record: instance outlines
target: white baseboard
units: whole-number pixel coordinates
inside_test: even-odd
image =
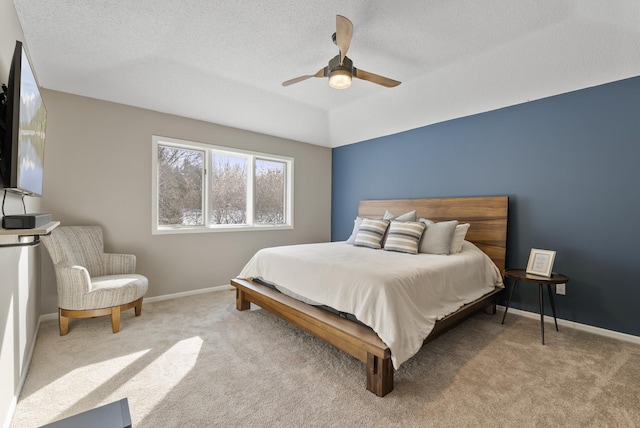
[[[58,314],[56,313],[48,313],[50,314],[45,314],[41,315],[39,319],[39,323],[44,321],[57,320],[58,316]]]
[[[228,284],[226,285],[222,285],[184,292],[174,293],[166,295],[152,297],[143,299],[145,302],[149,303],[167,300],[183,297],[191,296],[205,293],[218,291],[225,290],[231,290],[235,288]]]
[[[636,336],[605,329],[588,325],[557,318],[558,326],[561,326],[590,333],[631,343],[640,345],[640,336]],[[541,315],[538,313],[509,308],[507,316],[511,314],[539,320]],[[553,316],[548,316],[545,314],[544,318],[545,322],[553,324],[554,322]],[[503,306],[497,305],[498,311],[499,314],[503,314],[505,307]]]

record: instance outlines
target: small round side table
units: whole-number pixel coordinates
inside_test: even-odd
[[[552,273],[550,277],[547,277],[526,273],[526,269],[507,269],[505,272],[505,277],[512,279],[513,283],[510,291],[508,300],[502,320],[503,325],[510,304],[513,292],[518,281],[524,282],[537,283],[539,286],[539,299],[541,326],[541,333],[542,343],[544,346],[544,315],[543,292],[543,286],[546,285],[551,304],[556,330],[559,331],[556,316],[555,305],[551,288],[551,285],[555,285],[569,282],[569,277],[562,274],[556,273]]]

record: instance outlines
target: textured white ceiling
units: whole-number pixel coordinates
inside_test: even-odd
[[[402,1],[340,0],[232,0],[211,1],[203,0],[14,0],[34,67],[41,87],[116,102],[325,146],[334,147],[591,86],[640,75],[640,0],[408,0]],[[284,88],[281,82],[300,75],[315,73],[339,52],[331,40],[337,13],[348,17],[355,26],[348,55],[356,67],[404,82],[394,89],[355,79],[350,89],[331,90],[326,79],[312,79]]]

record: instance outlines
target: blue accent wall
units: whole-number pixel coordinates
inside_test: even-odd
[[[507,267],[526,267],[531,248],[556,250],[554,270],[570,277],[566,296],[554,295],[559,318],[640,336],[640,164],[640,76],[476,115],[457,119],[333,149],[332,180],[332,240],[345,240],[351,231],[360,199],[373,199],[505,195],[510,196],[509,213]],[[514,292],[512,307],[538,313],[537,285],[525,283],[519,285]],[[548,298],[545,291],[546,314],[550,314]]]

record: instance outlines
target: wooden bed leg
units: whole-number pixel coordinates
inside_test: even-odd
[[[249,310],[250,308],[250,301],[246,300],[245,297],[245,293],[241,290],[238,288],[236,288],[236,309],[239,311]]]
[[[495,315],[497,311],[496,307],[496,303],[495,300],[492,304],[486,307],[485,306],[484,312],[487,314],[491,315]]]
[[[381,398],[393,390],[393,379],[394,373],[391,358],[381,358],[370,353],[367,353],[367,362],[366,366],[367,374],[367,390],[375,394]]]

